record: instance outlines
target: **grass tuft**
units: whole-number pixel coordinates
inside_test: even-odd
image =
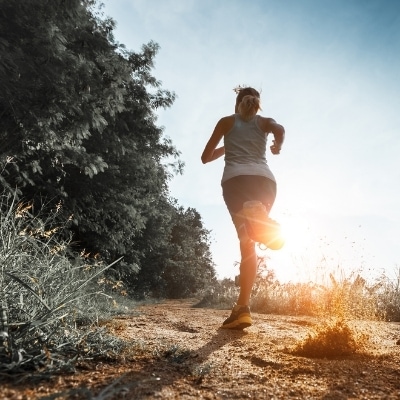
[[[118,308],[112,291],[106,292],[104,284],[104,272],[119,260],[107,265],[97,258],[86,254],[72,254],[64,233],[65,226],[55,226],[61,205],[57,205],[55,209],[35,213],[31,204],[18,202],[13,198],[2,194],[0,201],[0,370],[9,373],[17,371],[54,371],[67,368],[71,369],[77,360],[87,357],[91,358],[95,357],[112,358],[123,348],[123,344],[106,334],[105,330],[98,325],[99,321],[111,315]]]
[[[177,364],[181,364],[187,360],[191,355],[191,351],[183,348],[181,346],[177,345],[172,345],[172,346],[165,350],[163,354],[164,358],[165,358],[171,362]]]

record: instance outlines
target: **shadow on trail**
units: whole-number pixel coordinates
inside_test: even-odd
[[[200,360],[206,360],[211,354],[220,349],[226,344],[235,341],[244,337],[249,333],[243,330],[218,329],[215,334],[211,337],[209,341],[202,346],[196,350]],[[240,344],[238,342],[238,347]]]
[[[189,350],[182,349],[178,346],[173,346],[162,354],[145,364],[138,370],[129,372],[117,382],[110,382],[110,386],[114,386],[115,392],[123,393],[136,399],[150,399],[157,393],[161,392],[165,388],[169,388],[173,391],[184,386],[183,392],[195,398],[199,385],[212,367],[211,363],[207,363],[208,358],[215,352],[221,349],[227,344],[237,340],[240,347],[240,339],[249,334],[245,331],[227,330],[219,329],[209,339],[206,343],[197,349]],[[120,398],[116,395],[115,399]]]

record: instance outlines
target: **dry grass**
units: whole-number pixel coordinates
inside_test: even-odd
[[[341,357],[356,354],[366,353],[372,346],[369,341],[369,335],[359,327],[355,329],[353,321],[400,321],[400,271],[396,274],[394,279],[390,280],[385,275],[373,282],[369,282],[358,273],[351,273],[346,276],[343,271],[337,270],[328,274],[327,279],[318,279],[326,284],[317,284],[313,282],[301,283],[281,283],[275,279],[273,273],[259,275],[255,285],[251,301],[251,307],[254,312],[266,314],[290,315],[297,316],[301,315],[316,317],[318,323],[310,328],[310,333],[291,350],[294,354],[307,357],[330,358]],[[230,308],[237,297],[238,291],[233,282],[225,279],[205,297],[207,306]]]
[[[358,274],[341,280],[336,279],[332,274],[328,283],[323,285],[312,282],[302,283],[281,283],[276,280],[266,280],[262,278],[256,283],[251,300],[251,307],[254,312],[269,314],[292,315],[301,315],[325,317],[336,316],[340,318],[355,319],[400,321],[400,292],[398,288],[398,282],[391,281],[383,275],[378,282],[370,284]],[[225,279],[212,286],[203,296],[198,306],[210,306],[216,308],[230,308],[237,298],[239,291],[233,280]]]
[[[104,291],[104,285],[100,286],[97,282],[109,266],[86,254],[71,256],[68,242],[62,239],[63,226],[59,227],[54,225],[60,206],[46,213],[42,212],[34,216],[31,204],[17,203],[14,198],[3,195],[0,199],[1,214],[0,221],[0,370],[7,372],[26,370],[56,370],[60,368],[73,368],[74,361],[87,356],[104,355],[116,352],[122,345],[96,327],[97,322],[116,308],[114,299]]]

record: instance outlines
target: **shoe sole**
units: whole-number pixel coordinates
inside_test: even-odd
[[[252,321],[250,316],[244,316],[240,318],[239,319],[227,324],[221,326],[222,329],[229,329],[242,330],[252,325]]]

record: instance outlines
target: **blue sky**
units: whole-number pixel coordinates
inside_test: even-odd
[[[287,234],[287,244],[281,251],[267,252],[268,262],[281,280],[315,280],[338,267],[346,275],[362,269],[364,273],[393,275],[400,266],[398,243],[400,236],[400,66],[400,2],[384,0],[104,0],[104,13],[116,20],[115,38],[130,50],[139,51],[142,45],[152,40],[160,45],[153,72],[164,88],[175,92],[178,98],[170,109],[159,112],[157,123],[182,154],[181,158],[186,164],[184,174],[173,179],[170,184],[171,195],[183,206],[196,208],[202,216],[205,227],[211,231],[211,248],[219,277],[233,277],[238,271],[239,252],[235,233],[221,196],[220,180],[223,167],[222,159],[206,165],[201,164],[200,155],[218,119],[233,112],[235,95],[232,89],[239,84],[247,84],[261,91],[263,115],[274,118],[285,127],[287,137],[281,156],[268,156],[268,162],[278,181],[278,195],[271,216],[281,222]]]

